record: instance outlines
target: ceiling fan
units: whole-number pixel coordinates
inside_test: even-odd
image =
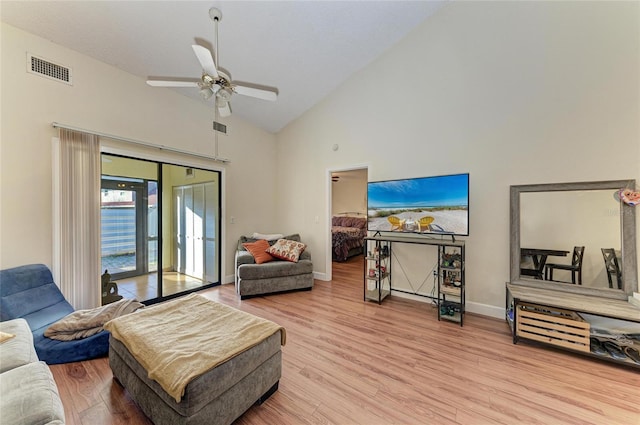
[[[199,45],[192,45],[193,50],[203,69],[201,78],[192,80],[179,79],[173,80],[147,80],[148,85],[156,87],[194,87],[198,88],[201,96],[206,100],[214,97],[216,106],[221,116],[224,117],[231,115],[230,100],[234,93],[270,101],[275,101],[278,97],[276,91],[267,89],[257,88],[233,82],[229,76],[216,67],[217,57],[208,49]],[[219,9],[212,7],[209,11],[209,15],[215,24],[215,41],[216,43],[215,52],[218,52],[218,23],[221,19],[222,15]]]

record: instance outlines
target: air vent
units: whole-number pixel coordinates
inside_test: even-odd
[[[57,64],[33,55],[27,53],[27,71],[34,74],[53,80],[65,83],[65,84],[72,85],[72,73],[70,68]]]
[[[192,168],[186,168],[185,173],[185,177],[188,178],[194,178],[195,176],[195,170]]]
[[[227,126],[218,122],[214,121],[213,122],[213,128],[214,130],[226,135],[227,133]]]

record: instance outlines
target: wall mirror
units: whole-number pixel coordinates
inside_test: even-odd
[[[635,180],[619,180],[595,182],[525,185],[511,186],[511,283],[616,299],[624,299],[638,288],[636,243],[635,208],[621,202],[617,196],[617,191],[622,188],[635,187]]]

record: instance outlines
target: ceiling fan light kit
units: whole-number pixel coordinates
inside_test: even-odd
[[[212,89],[209,87],[202,87],[200,90],[200,95],[204,98],[202,99],[208,100],[214,94]]]
[[[228,88],[224,87],[226,88],[220,88],[217,93],[217,99],[226,102],[230,101],[232,95],[232,91]]]
[[[273,101],[277,100],[277,94],[274,90],[252,87],[233,82],[229,75],[219,70],[216,65],[218,48],[217,49],[218,37],[218,23],[222,17],[222,12],[213,6],[209,11],[209,16],[215,25],[215,43],[216,49],[214,52],[200,45],[192,45],[192,48],[202,68],[202,76],[200,81],[168,80],[148,80],[146,84],[156,87],[197,87],[201,96],[204,100],[214,98],[217,111],[223,117],[231,115],[230,101],[233,94],[237,94],[265,100]]]

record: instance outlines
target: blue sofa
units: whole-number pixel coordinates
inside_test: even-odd
[[[44,336],[45,330],[52,324],[74,311],[73,307],[68,303],[54,281],[51,273],[47,266],[40,264],[31,264],[8,269],[0,270],[0,322],[18,318],[24,318],[32,331],[35,349],[39,359],[49,364],[55,364],[79,361],[107,355],[109,346],[109,334],[106,330],[87,338],[70,341],[59,341]],[[100,283],[96,279],[96,286]]]

